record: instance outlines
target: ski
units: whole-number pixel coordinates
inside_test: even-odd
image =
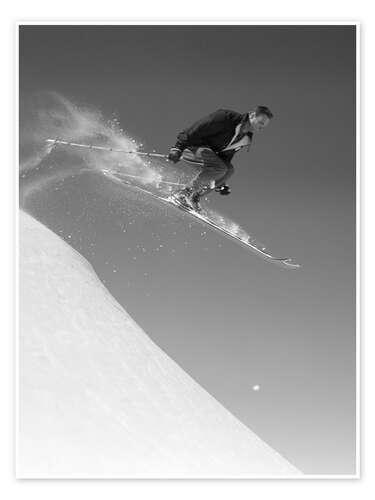
[[[290,257],[277,257],[268,252],[264,246],[256,242],[254,238],[248,237],[241,237],[215,222],[203,213],[195,211],[185,206],[169,195],[164,196],[156,194],[149,190],[139,186],[136,186],[125,179],[125,175],[119,174],[119,176],[108,170],[104,169],[100,171],[107,177],[117,183],[121,184],[134,190],[146,194],[163,203],[173,207],[187,214],[196,220],[206,225],[228,238],[232,240],[259,256],[264,260],[270,262],[286,269],[296,269],[301,268],[299,264],[294,263]],[[164,184],[175,184],[166,182]]]
[[[255,239],[248,238],[246,239],[240,237],[232,233],[214,222],[208,217],[200,213],[186,207],[170,196],[169,198],[163,198],[163,200],[183,211],[189,214],[195,218],[211,227],[213,229],[223,234],[228,238],[234,240],[242,246],[257,254],[267,261],[280,265],[285,268],[292,269],[300,268],[300,265],[293,263],[291,257],[276,257],[267,252],[264,246],[256,243]]]

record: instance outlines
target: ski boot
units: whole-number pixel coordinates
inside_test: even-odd
[[[217,192],[222,195],[229,195],[231,192],[231,190],[229,186],[225,184],[215,187],[215,192]]]
[[[195,192],[191,195],[190,199],[191,205],[192,203],[193,208],[196,212],[200,212],[202,209],[201,204],[200,206],[200,201],[202,194],[199,192]]]
[[[198,191],[194,191],[191,187],[187,187],[173,195],[173,199],[177,202],[184,207],[194,211],[198,212],[202,210],[200,203],[201,193]]]
[[[185,187],[185,188],[178,192],[172,195],[172,198],[184,207],[190,209],[194,209],[191,199],[193,192],[192,188],[188,187]]]
[[[200,203],[201,198],[208,193],[214,188],[214,182],[213,180],[212,185],[202,186],[195,190],[193,186],[193,192],[191,196],[190,197],[190,201],[193,207],[193,208],[196,212],[200,212],[202,211],[202,207]]]

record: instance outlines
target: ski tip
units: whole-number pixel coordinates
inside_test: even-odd
[[[296,269],[301,268],[301,265],[299,264],[293,263],[292,258],[284,258],[286,259],[281,259],[281,263],[286,267],[289,269]]]

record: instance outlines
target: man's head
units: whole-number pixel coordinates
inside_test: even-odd
[[[251,131],[259,131],[266,127],[271,119],[273,118],[273,115],[269,108],[265,106],[257,106],[253,111],[249,112],[249,122]]]

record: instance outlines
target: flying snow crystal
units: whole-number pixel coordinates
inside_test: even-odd
[[[141,183],[152,185],[156,184],[160,178],[159,169],[160,165],[145,162],[139,157],[135,155],[125,155],[114,152],[106,153],[62,147],[45,143],[46,138],[60,138],[69,142],[84,143],[137,152],[144,144],[139,144],[124,131],[116,117],[111,120],[106,120],[100,112],[96,110],[76,105],[61,95],[55,92],[41,92],[34,95],[22,108],[20,136],[20,163],[21,179],[26,172],[40,170],[47,173],[53,163],[57,168],[47,176],[34,178],[32,183],[20,185],[21,197],[21,203],[24,207],[29,196],[43,189],[48,184],[89,171],[94,172],[101,172],[105,170],[115,173],[121,172],[130,176],[134,174],[138,176]]]

